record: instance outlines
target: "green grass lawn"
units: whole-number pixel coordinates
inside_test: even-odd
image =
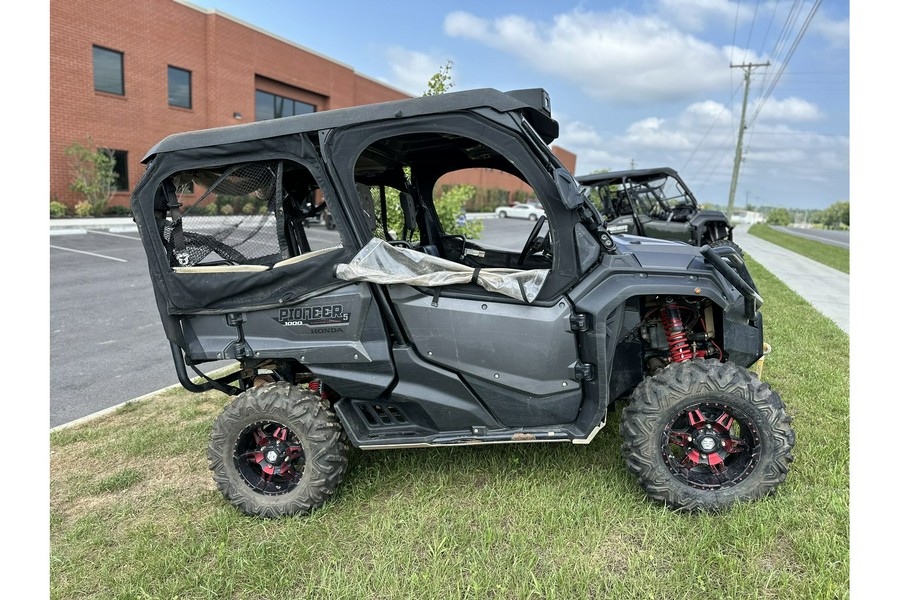
[[[850,254],[849,250],[782,232],[774,229],[764,224],[755,224],[749,228],[748,233],[778,245],[808,258],[845,273],[850,273]]]
[[[797,432],[794,467],[776,495],[717,515],[676,513],[647,500],[619,457],[618,409],[591,445],[553,444],[352,452],[350,470],[335,499],[309,517],[266,520],[244,516],[226,502],[214,487],[204,453],[212,421],[228,400],[223,394],[176,391],[129,405],[101,419],[51,434],[50,560],[51,598],[408,599],[479,598],[617,598],[664,599],[849,598],[849,338],[752,260],[750,268],[765,300],[766,341],[773,345],[762,375],[783,396]]]

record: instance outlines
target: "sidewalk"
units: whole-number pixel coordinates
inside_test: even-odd
[[[85,218],[63,219],[49,219],[49,233],[51,236],[56,235],[70,235],[85,234],[88,230],[105,231],[116,233],[137,232],[137,226],[131,217],[112,217],[110,218]]]
[[[781,247],[749,234],[747,225],[738,225],[734,231],[734,240],[751,258],[759,263],[824,315],[830,319],[849,335],[850,331],[849,288],[849,275],[789,251]]]

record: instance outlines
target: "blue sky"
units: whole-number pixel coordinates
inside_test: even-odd
[[[360,73],[416,95],[423,93],[427,79],[450,59],[455,90],[490,87],[503,90],[541,86],[549,91],[562,134],[556,143],[578,154],[577,175],[597,170],[669,166],[679,170],[701,202],[727,203],[743,90],[743,73],[729,64],[772,62],[771,68],[753,70],[748,115],[755,116],[745,134],[744,159],[734,205],[764,205],[819,209],[849,199],[850,107],[849,5],[846,1],[663,0],[635,2],[559,1],[474,2],[469,0],[374,3],[214,0],[194,0],[194,4],[220,11],[347,64]],[[817,6],[804,32],[802,25]]]

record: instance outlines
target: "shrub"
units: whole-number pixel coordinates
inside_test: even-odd
[[[192,216],[207,216],[216,214],[216,208],[214,204],[204,204],[206,205],[195,204],[188,209],[189,211],[185,211],[185,214]]]
[[[76,216],[81,217],[90,217],[94,215],[94,211],[91,202],[84,200],[77,203],[74,208],[74,212]]]
[[[789,212],[784,208],[774,208],[766,217],[766,223],[773,226],[790,226],[792,223],[792,219]]]
[[[119,216],[131,216],[132,214],[131,209],[125,206],[120,206],[108,206],[103,212],[104,215]]]
[[[446,233],[450,235],[462,235],[469,239],[478,239],[483,229],[483,220],[466,220],[464,205],[476,194],[476,187],[468,185],[456,185],[444,190],[434,202],[437,214]]]
[[[251,215],[256,213],[256,207],[254,202],[250,201],[243,205],[242,209],[242,213],[246,215]]]
[[[76,142],[65,148],[65,154],[69,159],[73,178],[70,189],[82,195],[84,199],[90,206],[90,214],[101,214],[115,190],[117,175],[115,171],[115,161],[113,153],[108,149],[96,147],[90,138],[87,145],[83,145]]]
[[[56,218],[65,217],[68,210],[66,205],[61,202],[57,201],[50,201],[50,218]]]
[[[232,215],[234,212],[233,206],[229,204],[225,204],[220,207],[219,211],[221,215]]]

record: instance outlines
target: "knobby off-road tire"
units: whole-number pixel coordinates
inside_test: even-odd
[[[246,514],[271,518],[289,515],[306,514],[323,505],[335,492],[347,469],[347,445],[345,435],[338,419],[316,394],[284,382],[277,382],[245,391],[223,410],[213,425],[208,450],[209,465],[217,486],[226,499]]]
[[[633,392],[630,403],[623,411],[620,426],[623,454],[627,467],[637,475],[639,483],[651,498],[676,509],[714,511],[726,508],[738,501],[749,501],[768,495],[786,479],[795,435],[779,395],[749,371],[734,364],[699,359],[670,365],[657,374],[642,381]]]
[[[744,255],[743,251],[738,244],[730,240],[723,239],[712,242],[708,244],[711,248],[720,247],[724,247],[722,246],[733,248],[743,259]]]

